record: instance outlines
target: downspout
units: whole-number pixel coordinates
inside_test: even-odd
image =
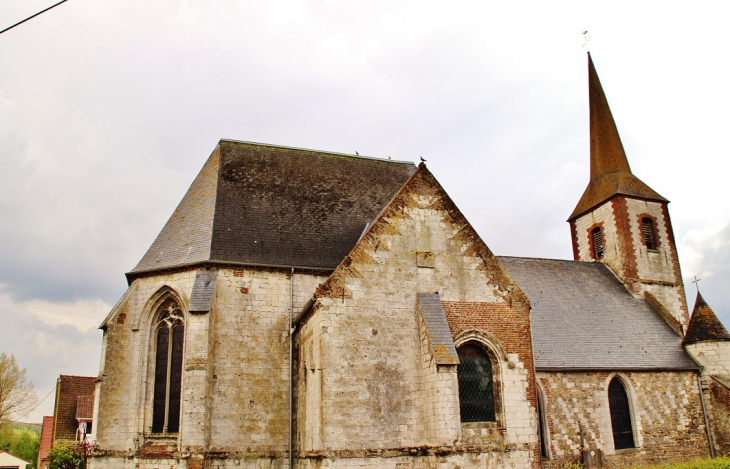
[[[293,469],[293,414],[293,338],[295,329],[294,324],[293,312],[294,302],[294,267],[291,268],[290,289],[290,311],[288,327],[289,325],[289,428],[288,443],[289,469]]]
[[[530,339],[531,345],[532,367],[534,382],[535,399],[537,415],[538,435],[540,435],[540,439],[544,439],[547,437],[539,431],[541,424],[538,398],[537,394],[538,392],[537,385],[538,377],[536,372],[535,359],[534,340],[532,335],[531,304],[528,313],[528,317],[530,325]],[[542,445],[547,443],[542,441],[538,441],[538,456],[539,467],[543,467]],[[549,433],[549,424],[545,430]],[[549,448],[546,444],[547,451],[549,454]],[[543,417],[547,419],[547,414]]]
[[[703,413],[704,421],[705,423],[708,442],[710,449],[710,454],[712,459],[716,459],[715,458],[714,446],[708,421],[703,393],[701,378],[701,371],[697,371],[697,379],[700,397]]]

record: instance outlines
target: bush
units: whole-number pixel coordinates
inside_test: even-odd
[[[60,443],[53,446],[48,452],[49,464],[49,469],[84,469],[83,459],[82,456],[76,448],[70,443]]]

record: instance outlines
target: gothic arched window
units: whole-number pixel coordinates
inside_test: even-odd
[[[608,392],[609,404],[615,449],[634,448],[634,442],[630,409],[628,396],[623,384],[619,378],[614,378],[610,381]]]
[[[460,363],[457,369],[459,390],[461,422],[496,422],[494,395],[492,365],[490,358],[480,347],[472,344],[467,344],[460,347],[457,351]]]
[[[162,314],[156,328],[155,335],[156,346],[155,359],[155,378],[153,404],[152,433],[175,433],[179,432],[180,416],[181,386],[184,338],[184,319],[181,309],[174,300],[168,300],[162,307]]]

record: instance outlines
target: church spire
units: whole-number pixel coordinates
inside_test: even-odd
[[[588,52],[590,121],[590,151],[591,175],[589,184],[569,220],[573,219],[588,211],[617,194],[627,195],[650,200],[669,202],[650,188],[640,180],[632,173],[615,123],[604,92],[591,57]]]
[[[615,123],[605,95],[591,57],[588,52],[589,76],[590,131],[590,148],[591,182],[605,174],[617,172],[631,172],[627,158]]]
[[[730,335],[698,291],[694,308],[687,330],[684,340],[684,344],[690,344],[702,341],[726,341],[730,340]]]

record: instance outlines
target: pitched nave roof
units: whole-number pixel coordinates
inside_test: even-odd
[[[603,263],[498,256],[499,260],[529,299],[531,306],[531,326],[533,341],[535,367],[541,369],[589,370],[698,369],[697,365],[683,349],[681,338],[644,299],[635,299]]]

